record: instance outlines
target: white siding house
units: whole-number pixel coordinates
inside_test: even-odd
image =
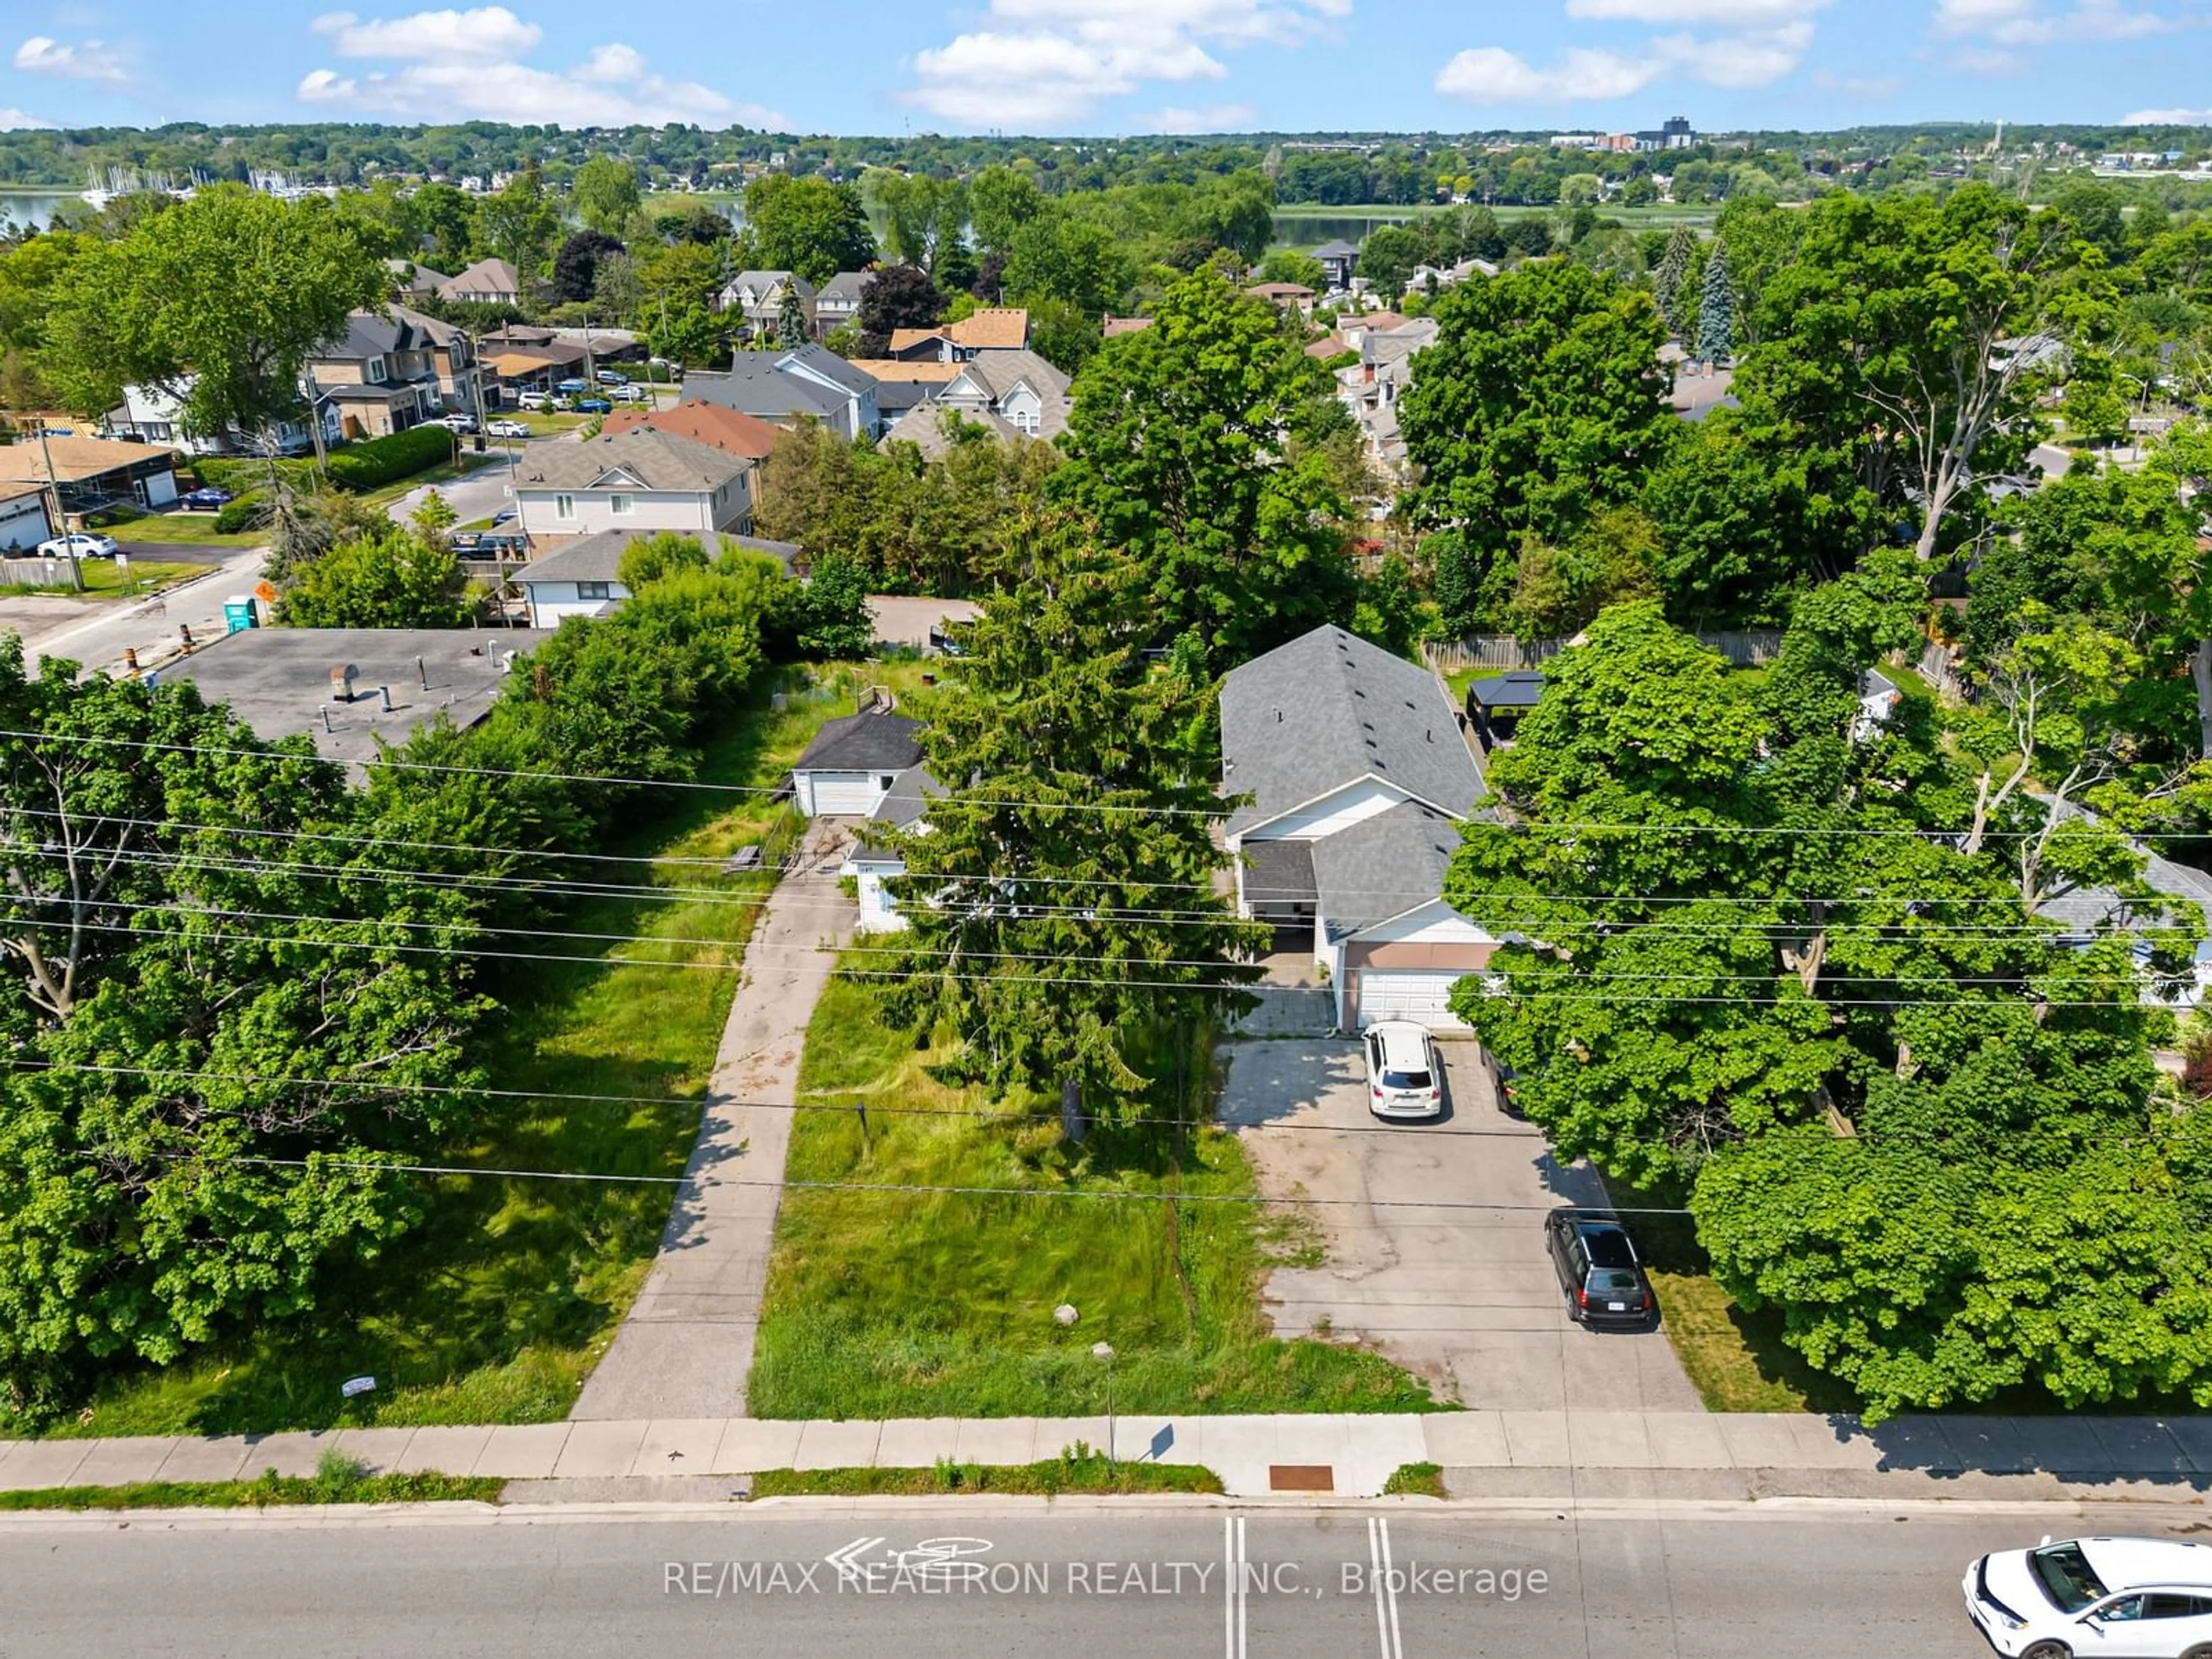
[[[1224,682],[1221,702],[1225,791],[1251,798],[1231,814],[1224,830],[1229,848],[1237,854],[1239,914],[1303,933],[1310,927],[1314,962],[1327,971],[1340,1028],[1354,1029],[1382,1018],[1413,1018],[1440,1030],[1462,1028],[1446,1001],[1455,983],[1486,967],[1498,941],[1443,901],[1443,878],[1464,818],[1484,792],[1481,776],[1446,692],[1432,673],[1338,629],[1325,626],[1232,671]]]
[[[924,818],[927,800],[942,791],[924,768],[915,765],[899,774],[859,834],[839,872],[855,879],[860,915],[855,927],[860,933],[901,932],[908,926],[885,883],[906,872],[904,855],[890,845],[884,830],[909,829],[927,832]]]
[[[574,444],[552,443],[534,446],[517,471],[514,490],[522,530],[534,538],[650,533],[665,530],[699,535],[749,529],[752,507],[753,462],[707,445],[646,427]]]

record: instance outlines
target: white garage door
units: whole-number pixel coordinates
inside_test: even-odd
[[[1359,1024],[1365,1025],[1386,1019],[1413,1019],[1437,1030],[1464,1030],[1466,1025],[1449,1011],[1447,1000],[1451,988],[1462,976],[1460,973],[1371,969],[1361,970],[1358,988]]]
[[[866,816],[872,812],[881,798],[872,775],[844,773],[816,773],[812,775],[813,814],[817,815]]]

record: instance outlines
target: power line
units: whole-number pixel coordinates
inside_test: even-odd
[[[752,1179],[717,1176],[699,1184],[787,1191],[842,1192],[945,1196],[1033,1198],[1427,1211],[1548,1213],[1560,1206],[1463,1200],[1416,1200],[1311,1197],[1272,1198],[1259,1194],[1136,1191],[1125,1188],[1033,1188]],[[283,1168],[344,1168],[441,1176],[682,1186],[691,1177],[433,1164],[319,1156],[305,1159],[241,1155],[197,1159],[189,1154],[168,1154],[173,1161]],[[1613,1213],[1689,1215],[1686,1208],[1608,1206]]]
[[[707,961],[558,952],[525,952],[284,934],[207,933],[112,923],[25,920],[17,926],[218,942],[381,951],[469,959],[563,963],[597,967],[641,967],[730,973],[740,970],[743,961]],[[1183,991],[1236,992],[1242,983],[1144,980],[1124,977],[943,972],[934,969],[848,968],[841,964],[830,969],[830,976],[851,979],[948,979],[957,981],[1049,986],[1104,986]],[[1916,996],[1841,998],[1804,994],[1798,997],[1662,997],[1661,1000],[1680,1005],[1773,1006],[1799,1002],[1832,1007],[1923,1006],[2001,1006],[1996,999]],[[1756,975],[1601,973],[1582,976],[1576,983],[1777,984],[1793,977],[1789,969]],[[1604,997],[1543,990],[1509,990],[1494,994],[1500,1000],[1600,1003],[1651,1000],[1646,996]],[[1224,974],[1257,965],[1215,961],[1127,958],[1130,967],[1150,969],[1189,966]],[[1109,964],[1124,958],[1000,952],[1013,960]],[[1824,976],[1826,984],[1924,984],[1897,975]],[[2027,987],[2021,975],[1944,976],[1940,983]],[[704,941],[730,951],[774,950],[815,955],[817,946],[744,946],[730,941]],[[2109,1000],[2037,998],[2052,1007],[2106,1007]],[[349,925],[346,919],[243,912],[234,915]],[[994,953],[952,951],[927,953],[946,960],[988,960]],[[2141,979],[2104,976],[2100,981],[2120,989],[2140,990]],[[186,906],[173,913],[184,915],[222,915],[228,913]],[[2051,972],[2047,978],[2095,981],[2100,976]],[[364,920],[349,925],[374,927],[392,924]],[[638,944],[665,942],[647,934],[634,939]],[[881,946],[913,961],[915,954]],[[454,923],[453,931],[467,931],[471,924]]]
[[[1525,821],[1492,825],[1524,836],[1569,835],[1662,834],[1935,840],[1963,836],[1963,830],[1663,823],[1536,823]],[[387,753],[362,764],[442,774],[754,795],[779,795],[783,787],[481,767],[397,760]],[[164,743],[88,733],[67,733],[0,727],[0,735],[39,742],[94,744],[149,751],[222,756],[326,764],[321,758],[295,756],[273,750]],[[1205,808],[1078,801],[990,799],[962,794],[956,799],[964,806],[1154,817],[1229,817],[1236,809],[1225,805]],[[2044,834],[2041,830],[2008,831],[1985,827],[1983,839],[2033,839]],[[2162,840],[2212,840],[2212,832],[2174,832]]]
[[[1057,1107],[1024,1112],[887,1105],[867,1099],[866,1089],[824,1091],[848,1096],[850,1099],[777,1102],[722,1097],[710,1091],[690,1097],[656,1097],[568,1093],[409,1083],[374,1079],[314,1079],[231,1073],[192,1069],[85,1064],[18,1058],[3,1063],[29,1074],[68,1073],[217,1081],[258,1086],[295,1086],[389,1093],[450,1096],[573,1104],[614,1104],[688,1110],[719,1106],[745,1109],[850,1114],[862,1105],[870,1116],[935,1118],[1011,1124],[1059,1121]],[[1272,1121],[1243,1123],[1217,1118],[1146,1118],[1147,1126],[1159,1127],[1342,1133],[1404,1133],[1403,1127],[1383,1124],[1336,1125]],[[1424,1124],[1422,1133],[1452,1138],[1540,1139],[1536,1130],[1455,1128]]]

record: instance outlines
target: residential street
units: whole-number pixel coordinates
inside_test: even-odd
[[[99,603],[94,609],[82,609],[75,600],[48,601],[44,598],[0,601],[0,627],[24,634],[28,665],[33,668],[45,657],[67,657],[88,670],[119,666],[125,647],[136,649],[147,662],[175,648],[180,626],[189,627],[197,641],[210,641],[224,632],[224,602],[250,592],[259,579],[265,556],[262,548],[225,550],[198,547],[176,550],[174,556],[217,565],[214,573],[147,599],[126,603]]]
[[[1230,1659],[1578,1659],[1631,1653],[1686,1659],[1840,1659],[1870,1653],[1961,1659],[1986,1652],[1960,1606],[1959,1575],[1977,1554],[2057,1534],[2188,1525],[2189,1513],[2019,1506],[1984,1516],[1921,1506],[1685,1505],[1642,1510],[1598,1504],[1230,1512],[1201,1504],[1115,1508],[957,1499],[854,1505],[599,1512],[573,1510],[133,1518],[12,1516],[0,1521],[0,1654],[9,1659],[111,1659],[122,1653],[180,1659],[277,1653],[595,1659],[610,1654],[848,1656],[963,1659],[981,1651],[1087,1659],[1224,1654]],[[1374,1565],[1385,1559],[1398,1577],[1376,1593]],[[841,1582],[832,1551],[854,1565]]]
[[[1231,1044],[1220,1114],[1231,1125],[1323,1124],[1341,1133],[1254,1133],[1243,1138],[1263,1192],[1352,1201],[1321,1210],[1329,1261],[1319,1268],[1277,1267],[1262,1292],[1280,1332],[1302,1334],[1319,1328],[1369,1338],[1398,1363],[1451,1385],[1448,1397],[1484,1410],[1581,1408],[1698,1411],[1700,1401],[1662,1330],[1592,1332],[1571,1321],[1540,1232],[1540,1208],[1564,1203],[1603,1205],[1604,1188],[1587,1166],[1559,1168],[1538,1131],[1503,1114],[1475,1042],[1443,1042],[1448,1115],[1440,1123],[1382,1126],[1368,1113],[1361,1054],[1354,1041],[1257,1040]],[[1482,1212],[1365,1207],[1372,1201],[1401,1204],[1489,1202],[1518,1208]]]

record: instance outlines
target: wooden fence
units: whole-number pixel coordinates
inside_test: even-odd
[[[0,586],[69,586],[71,582],[67,561],[37,557],[18,558],[0,557]]]
[[[1474,636],[1454,641],[1425,643],[1422,650],[1429,665],[1439,673],[1447,675],[1476,668],[1506,670],[1534,668],[1567,647],[1569,641],[1559,640],[1523,642],[1512,636]],[[1784,636],[1780,630],[1735,630],[1698,634],[1698,640],[1741,667],[1771,661],[1778,654]]]

